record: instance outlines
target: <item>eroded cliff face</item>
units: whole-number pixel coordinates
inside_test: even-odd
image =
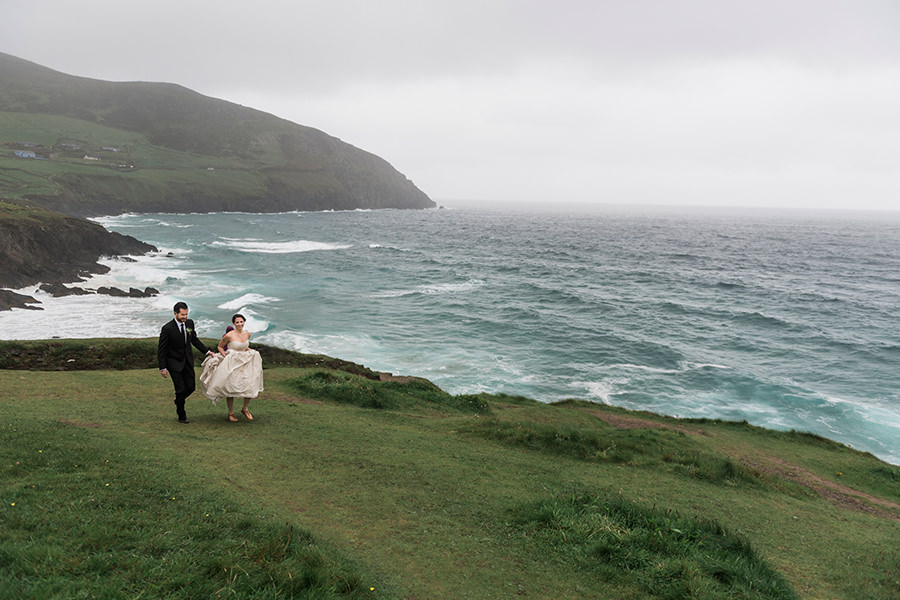
[[[109,268],[98,263],[98,259],[105,256],[138,255],[157,250],[153,246],[128,236],[108,231],[98,224],[78,218],[55,214],[46,211],[34,212],[25,215],[17,213],[11,215],[0,212],[0,287],[19,288],[40,283],[60,283],[78,281],[85,275],[107,272]]]

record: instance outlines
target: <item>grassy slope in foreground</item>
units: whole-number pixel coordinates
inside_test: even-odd
[[[266,370],[266,392],[252,404],[257,421],[232,424],[197,394],[189,402],[190,426],[175,423],[169,384],[154,369],[68,372],[0,371],[4,400],[0,561],[0,590],[25,590],[25,597],[50,597],[64,589],[124,590],[119,597],[136,597],[141,590],[176,598],[212,597],[208,591],[265,597],[493,598],[527,596],[539,598],[791,598],[897,598],[899,593],[900,469],[816,436],[769,431],[739,423],[676,420],[579,402],[550,405],[505,396],[449,396],[425,381],[378,381],[347,372],[318,368],[279,367]],[[53,342],[59,357],[87,352],[84,343]],[[134,341],[94,340],[96,352]],[[59,527],[75,532],[66,546]]]

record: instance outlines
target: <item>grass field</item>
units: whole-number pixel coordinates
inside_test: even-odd
[[[264,192],[265,180],[253,169],[282,164],[276,158],[261,154],[258,163],[222,156],[201,156],[155,145],[142,135],[68,117],[0,112],[0,197],[19,198],[31,195],[58,195],[66,185],[89,179],[95,193],[131,198],[135,189],[146,190],[148,195],[163,194],[168,186],[193,186],[213,193],[254,195]],[[35,152],[45,160],[25,159],[14,156],[14,151],[23,142],[35,144]],[[87,160],[84,156],[91,156],[99,160]],[[118,151],[104,150],[115,147]],[[69,148],[64,143],[78,148]]]
[[[176,423],[170,384],[153,369],[64,371],[13,370],[17,358],[6,356],[0,379],[4,407],[0,433],[0,597],[35,598],[699,598],[897,599],[900,595],[900,468],[813,435],[770,431],[740,423],[677,420],[574,401],[552,406],[506,395],[450,396],[421,379],[378,381],[369,373],[294,366],[266,368],[266,391],[251,404],[255,422],[227,423],[223,405],[215,408],[198,393],[188,401],[189,425]],[[134,342],[105,340],[101,352]],[[83,353],[84,345],[55,342],[63,348]]]

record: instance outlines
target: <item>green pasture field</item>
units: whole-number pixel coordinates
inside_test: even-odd
[[[144,135],[68,117],[5,112],[0,111],[0,197],[14,199],[32,195],[58,195],[61,191],[61,183],[68,178],[91,177],[91,188],[95,194],[105,194],[127,198],[135,189],[148,190],[162,186],[196,186],[208,193],[229,196],[236,194],[260,194],[264,192],[264,179],[256,170],[282,165],[284,159],[272,144],[261,145],[255,160],[225,156],[208,156],[182,152],[151,143]],[[32,150],[47,160],[28,159],[15,156],[16,149]],[[37,144],[35,148],[19,147],[22,142]],[[96,156],[100,161],[84,160],[85,155]],[[61,144],[77,144],[79,149],[66,148]],[[118,148],[120,152],[107,151],[104,147]]]
[[[188,400],[189,425],[176,423],[170,383],[137,355],[152,350],[152,339],[6,343],[0,351],[2,406],[0,440],[0,597],[35,598],[572,598],[783,598],[889,600],[900,596],[900,468],[816,436],[719,421],[679,420],[576,401],[552,405],[501,395],[452,396],[420,378],[381,377],[356,365],[333,363],[272,353],[262,395],[250,404],[256,420],[228,423],[222,403],[215,407],[198,392]],[[75,368],[88,343],[109,365],[87,360],[93,370],[34,370]]]
[[[55,146],[59,152],[63,152],[59,145],[65,143],[82,145],[81,150],[69,150],[75,155],[98,151],[105,146],[124,149],[141,147],[149,144],[141,134],[104,126],[97,123],[63,116],[0,111],[0,131],[2,135],[0,142],[7,148],[16,143],[28,142],[45,147]]]

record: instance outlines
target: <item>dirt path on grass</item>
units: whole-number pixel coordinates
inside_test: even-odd
[[[838,507],[853,511],[866,513],[877,517],[896,521],[900,521],[900,504],[860,491],[848,486],[824,478],[804,468],[778,457],[767,455],[761,455],[756,457],[742,456],[733,456],[743,464],[767,474],[784,478],[810,489]]]
[[[879,518],[900,521],[900,504],[860,491],[848,486],[824,478],[800,466],[778,457],[767,455],[750,456],[722,450],[745,466],[767,475],[779,477],[796,483],[813,491],[836,506],[848,510],[865,513]],[[619,429],[634,429],[645,428],[668,429],[694,435],[708,435],[702,431],[641,418],[609,414],[598,411],[588,411],[593,415],[610,425]]]

